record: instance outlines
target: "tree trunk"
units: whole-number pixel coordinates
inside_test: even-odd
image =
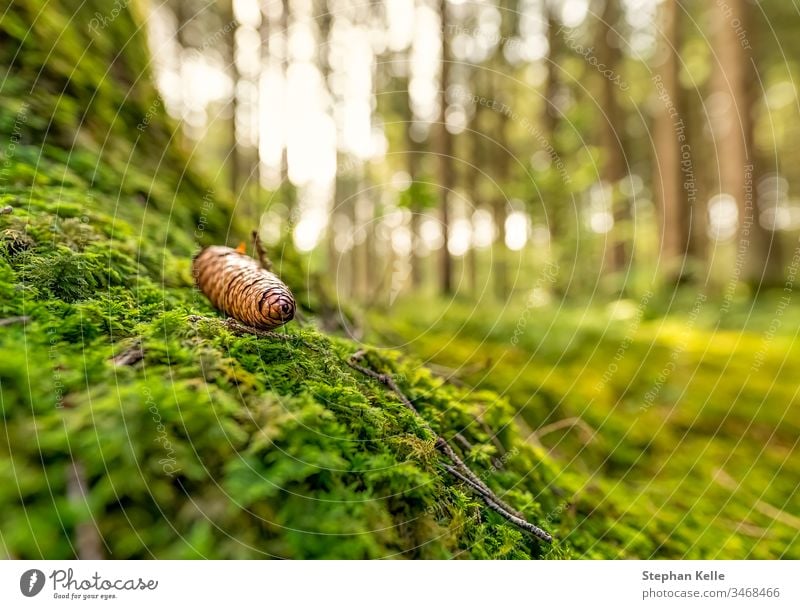
[[[659,52],[661,63],[658,68],[655,80],[657,93],[659,97],[654,126],[655,161],[654,166],[654,189],[661,218],[661,235],[660,264],[664,275],[668,281],[680,282],[687,275],[686,259],[689,242],[689,232],[691,209],[685,196],[681,171],[681,151],[685,144],[685,127],[682,116],[683,94],[678,80],[679,62],[678,54],[680,26],[679,22],[680,8],[678,0],[665,0],[662,4],[661,27],[662,35]]]
[[[479,207],[480,203],[479,195],[480,185],[480,168],[484,167],[483,160],[483,144],[478,121],[478,114],[476,111],[474,131],[470,135],[472,150],[471,167],[466,166],[465,184],[471,204],[470,215],[470,226],[474,234],[474,224],[471,217]],[[474,244],[470,243],[464,259],[465,271],[469,284],[469,289],[472,296],[477,297],[479,293],[478,284],[478,267],[477,252]]]
[[[438,135],[439,171],[439,191],[440,219],[443,235],[443,243],[440,253],[440,292],[445,295],[453,294],[452,262],[449,251],[449,209],[448,198],[453,186],[452,145],[452,137],[446,127],[447,89],[449,82],[450,60],[447,9],[447,0],[440,0],[439,4],[441,23],[441,50],[440,111]]]
[[[239,80],[239,74],[235,59],[235,34],[237,27],[235,23],[230,29],[227,42],[229,70],[233,85],[231,105],[230,141],[229,145],[228,160],[230,168],[230,186],[234,199],[238,199],[241,189],[239,153],[238,145],[236,120],[238,112],[237,87]],[[229,23],[234,23],[233,0],[230,1],[227,7]]]
[[[753,31],[748,29],[751,39],[740,40],[733,23],[751,24],[745,0],[728,0],[726,5],[712,5],[712,21],[716,27],[714,42],[718,59],[714,76],[714,89],[720,97],[726,96],[731,102],[728,111],[711,116],[717,152],[720,181],[719,192],[732,196],[736,201],[739,212],[739,226],[737,256],[737,272],[739,279],[757,288],[780,283],[782,275],[777,235],[763,227],[760,221],[754,186],[759,170],[753,143],[753,108],[760,85],[751,44]]]
[[[625,225],[630,221],[629,201],[621,195],[619,183],[627,176],[627,169],[623,117],[617,97],[618,84],[605,75],[601,75],[601,107],[605,115],[600,124],[600,140],[604,156],[601,176],[611,193],[610,205],[614,220],[614,229],[607,234],[606,249],[604,256],[604,271],[615,272],[624,269],[628,260],[625,235],[620,236],[620,228],[625,229]],[[596,45],[598,61],[614,74],[618,74],[621,57],[621,52],[618,43],[612,44],[610,38],[618,39],[614,29],[617,23],[619,13],[618,0],[606,0],[605,5],[598,24]]]
[[[269,65],[269,42],[270,26],[267,12],[262,7],[261,14],[261,20],[259,28],[259,36],[261,45],[260,52],[260,63],[259,76],[256,84],[258,95],[258,107],[259,125],[266,106],[263,92],[261,84],[263,74]],[[256,147],[256,165],[257,187],[257,191],[261,200],[264,189],[263,185],[265,181],[264,169],[261,157],[261,145],[260,130],[259,130]],[[267,208],[268,203],[266,197],[262,203],[262,211]]]
[[[560,119],[557,99],[560,86],[560,82],[558,70],[559,24],[555,16],[555,9],[551,3],[545,3],[545,10],[547,22],[548,57],[546,64],[546,76],[544,96],[544,103],[541,118],[544,136],[559,159],[561,155],[556,134],[556,129]],[[559,206],[546,202],[547,224],[551,237],[550,242],[554,244],[560,235],[562,226],[561,217],[562,213]]]
[[[506,194],[502,189],[506,187],[508,182],[510,157],[507,151],[509,144],[507,134],[508,116],[502,111],[497,114],[498,122],[494,136],[497,141],[496,149],[493,154],[494,178],[497,182],[494,190],[501,189],[492,197],[492,216],[496,229],[493,253],[493,260],[492,271],[495,293],[498,299],[505,301],[509,295],[507,263],[506,232],[505,225],[507,214],[507,199]],[[495,86],[495,91],[499,90]]]
[[[691,259],[699,263],[707,262],[708,236],[708,214],[706,202],[711,188],[709,184],[715,177],[708,172],[691,166],[691,174],[686,173],[682,176],[685,183],[693,184],[695,198],[693,207],[692,220],[688,236],[689,241],[688,252]],[[687,128],[687,136],[691,147],[692,157],[696,159],[708,158],[709,153],[713,155],[713,151],[703,130],[707,111],[702,101],[702,95],[698,90],[692,94],[697,96],[697,104],[692,100],[687,100],[685,117]]]
[[[416,192],[415,186],[420,178],[419,166],[420,160],[418,146],[411,136],[411,131],[414,119],[411,104],[411,99],[408,90],[411,80],[411,61],[409,56],[408,60],[408,77],[406,83],[406,90],[403,101],[403,115],[404,125],[406,169],[410,177],[412,192]],[[408,208],[411,213],[410,231],[411,230],[412,245],[410,257],[411,271],[411,281],[414,289],[420,288],[424,280],[422,269],[422,260],[419,254],[419,248],[421,239],[420,230],[422,208],[412,200]]]
[[[288,83],[289,61],[289,54],[288,47],[290,18],[289,20],[290,5],[288,0],[282,0],[282,8],[280,26],[284,40],[283,49],[283,55],[281,63],[283,83],[283,92],[284,100],[288,105]],[[287,193],[291,193],[291,187],[288,175],[288,141],[284,141],[281,152],[280,169],[280,179],[281,189]],[[291,207],[294,201],[285,202]]]

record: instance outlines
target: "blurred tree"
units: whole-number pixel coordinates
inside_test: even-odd
[[[291,6],[289,0],[281,0],[281,10],[279,27],[282,34],[282,45],[281,68],[283,84],[283,96],[287,98],[289,67],[289,39],[290,17]],[[284,140],[281,152],[280,169],[280,178],[281,188],[288,193],[294,194],[289,178],[288,167],[288,142]],[[286,202],[290,205],[294,203],[293,199]]]
[[[661,218],[661,235],[660,266],[667,281],[680,281],[687,275],[686,260],[689,244],[689,231],[692,210],[688,206],[683,189],[681,169],[682,137],[685,137],[685,126],[683,122],[683,92],[678,81],[680,38],[681,27],[680,20],[681,9],[678,0],[665,0],[661,5],[660,24],[658,37],[656,91],[657,97],[653,136],[655,152],[653,182],[653,187]]]
[[[560,108],[559,99],[562,83],[560,77],[559,57],[563,45],[559,33],[561,26],[557,18],[557,11],[556,0],[546,0],[543,5],[544,17],[546,21],[548,49],[547,56],[543,59],[546,72],[544,88],[544,102],[542,108],[540,120],[543,127],[542,133],[545,140],[552,147],[552,156],[557,159],[562,157],[561,147],[557,134],[557,127],[562,117]],[[558,200],[547,200],[543,202],[546,212],[546,219],[551,243],[560,237],[564,228],[562,202]]]
[[[508,295],[506,232],[508,197],[505,189],[508,185],[509,175],[509,165],[512,153],[509,148],[508,125],[508,114],[502,110],[494,114],[495,123],[490,134],[495,149],[491,157],[490,167],[495,185],[492,190],[492,198],[491,203],[493,222],[495,226],[495,235],[491,269],[495,294],[498,299],[505,300]],[[513,102],[505,99],[503,82],[507,77],[502,70],[500,56],[502,52],[499,46],[491,73],[492,93],[501,108]]]
[[[234,0],[230,0],[225,4],[226,22],[234,25],[228,29],[228,34],[226,39],[228,55],[227,60],[229,72],[232,83],[232,91],[230,109],[231,114],[230,121],[230,141],[227,161],[230,168],[230,188],[234,198],[238,200],[242,185],[241,175],[242,171],[240,163],[237,130],[238,102],[237,88],[239,83],[239,74],[236,62],[236,32],[237,26],[234,11]]]
[[[257,109],[259,120],[259,127],[261,118],[266,110],[265,92],[263,86],[264,76],[268,70],[270,59],[269,43],[270,31],[269,17],[263,6],[260,6],[260,24],[258,29],[260,44],[260,51],[258,77],[256,84],[258,93],[258,105]],[[258,177],[258,192],[261,193],[266,180],[264,165],[261,158],[261,129],[259,128],[256,152],[256,173]],[[268,206],[269,199],[267,199],[261,207],[262,211]]]
[[[440,262],[439,289],[442,294],[449,295],[453,293],[453,284],[452,261],[449,250],[449,195],[454,186],[453,155],[453,143],[452,136],[447,128],[446,119],[448,103],[447,90],[450,83],[450,26],[448,16],[448,0],[439,0],[439,7],[441,35],[440,102],[440,112],[438,124],[437,143],[437,152],[439,159],[439,201],[441,228],[443,236],[443,242],[440,254]]]
[[[424,280],[423,267],[423,262],[420,256],[421,237],[420,230],[422,214],[424,208],[423,202],[419,196],[420,186],[420,157],[419,146],[412,135],[414,123],[414,119],[409,90],[411,83],[410,48],[405,59],[407,73],[403,90],[402,113],[406,167],[411,183],[409,187],[410,195],[407,207],[411,213],[410,226],[412,240],[411,257],[411,276],[412,286],[416,289],[422,286]]]
[[[514,79],[513,68],[505,54],[506,45],[518,45],[518,39],[514,37],[518,30],[519,20],[519,6],[515,0],[499,0],[499,40],[487,62],[486,70],[488,77],[480,84],[488,89],[480,93],[481,97],[491,100],[494,111],[490,114],[477,108],[475,116],[476,125],[481,120],[480,129],[482,134],[490,139],[492,148],[486,167],[490,169],[493,185],[489,190],[494,232],[491,275],[495,294],[498,299],[505,300],[509,294],[508,267],[508,250],[506,244],[506,223],[509,205],[509,190],[512,186],[513,179],[511,167],[516,157],[510,136],[510,117],[514,111],[515,98],[513,84]]]
[[[600,140],[604,157],[601,174],[601,178],[610,197],[609,206],[614,219],[614,228],[607,234],[604,267],[605,272],[614,272],[624,269],[628,261],[627,245],[625,237],[620,228],[624,231],[630,222],[630,212],[629,201],[620,191],[620,183],[628,174],[628,161],[626,153],[626,135],[622,119],[623,115],[617,96],[618,86],[616,79],[621,68],[621,39],[618,31],[619,11],[618,0],[601,0],[602,7],[596,25],[596,45],[598,62],[605,67],[606,73],[600,74],[601,87],[600,102],[603,116],[600,122]]]
[[[560,26],[556,17],[557,9],[552,0],[544,2],[544,17],[546,21],[548,49],[548,54],[545,59],[546,73],[544,92],[545,101],[542,114],[542,122],[548,139],[552,142],[559,116],[557,98],[560,85],[558,61],[558,50],[560,46],[558,33]]]
[[[472,214],[482,207],[481,190],[481,176],[487,163],[486,144],[486,135],[482,128],[482,119],[484,114],[485,106],[476,104],[471,126],[468,134],[470,142],[470,151],[471,157],[466,167],[465,184],[468,195],[472,202]],[[466,273],[469,281],[470,290],[473,295],[478,295],[478,269],[477,250],[472,243],[465,256]],[[472,82],[477,91],[481,91],[480,85],[485,73],[483,69],[479,68],[473,72]]]
[[[762,86],[760,76],[753,51],[755,24],[750,15],[748,3],[743,0],[726,0],[725,4],[717,3],[712,7],[711,14],[714,31],[713,41],[717,60],[714,65],[714,89],[721,106],[728,109],[711,114],[719,168],[719,192],[735,198],[739,214],[739,229],[736,272],[740,279],[755,287],[777,285],[782,279],[779,244],[776,234],[764,227],[757,203],[755,185],[760,163],[753,145],[753,116],[755,102]],[[748,24],[747,38],[741,36],[742,24]]]

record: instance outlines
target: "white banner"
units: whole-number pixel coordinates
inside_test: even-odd
[[[351,562],[341,561],[33,561],[0,561],[0,608],[93,607],[127,608],[186,606],[240,608],[254,606],[263,607],[345,607],[349,609],[472,608],[493,609],[503,607],[679,607],[800,608],[800,561],[586,561],[564,562],[396,561]]]

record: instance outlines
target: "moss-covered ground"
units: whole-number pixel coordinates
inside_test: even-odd
[[[512,345],[518,314],[474,315],[455,308],[435,324],[418,305],[377,320],[382,332],[414,338],[401,350],[368,349],[368,365],[390,375],[431,425],[500,496],[557,538],[552,546],[541,545],[505,522],[448,474],[426,428],[386,387],[348,367],[347,358],[364,345],[315,330],[314,313],[330,307],[293,257],[279,256],[279,271],[300,297],[308,321],[288,325],[285,340],[234,335],[191,284],[190,259],[201,243],[237,244],[242,235],[232,201],[197,174],[155,94],[136,0],[95,33],[88,26],[95,12],[109,7],[102,0],[62,1],[17,0],[0,19],[0,481],[0,556],[23,558],[134,557],[450,558],[679,557],[798,557],[796,342],[785,334],[770,341],[756,375],[748,372],[762,345],[762,334],[693,329],[684,341],[681,320],[644,320],[608,381],[602,378],[630,326],[622,324],[611,335],[587,321],[563,315],[551,326],[539,311]],[[644,411],[643,398],[679,341],[677,366]],[[459,383],[443,379],[451,372],[424,367],[417,357],[458,369]]]
[[[288,340],[233,335],[192,285],[189,263],[195,246],[191,238],[168,238],[136,195],[106,196],[51,158],[27,162],[34,153],[19,145],[1,199],[12,211],[0,216],[0,320],[0,390],[4,440],[0,444],[0,550],[5,556],[63,558],[80,554],[80,540],[94,537],[107,557],[430,557],[523,557],[571,555],[569,545],[542,546],[504,522],[441,469],[441,459],[422,423],[381,385],[347,366],[346,361],[361,345],[321,334],[311,324],[287,326]],[[558,529],[564,492],[551,484],[557,473],[543,450],[526,442],[514,423],[510,404],[491,392],[466,392],[440,380],[413,360],[392,353],[370,356],[370,365],[393,376],[437,432],[448,438],[459,432],[472,447],[455,446],[476,472],[530,519]],[[177,223],[168,230],[191,235],[192,227]]]
[[[732,304],[686,292],[673,302],[673,315],[658,310],[660,300],[655,295],[606,307],[525,308],[523,302],[494,316],[485,314],[493,308],[450,301],[421,310],[413,303],[399,303],[390,316],[374,314],[375,340],[399,346],[475,390],[495,390],[512,404],[529,440],[543,447],[558,466],[555,485],[569,490],[572,508],[565,514],[559,531],[573,553],[582,556],[619,556],[715,558],[800,558],[800,495],[796,492],[800,471],[798,388],[800,349],[797,338],[800,316],[785,305],[784,293]]]

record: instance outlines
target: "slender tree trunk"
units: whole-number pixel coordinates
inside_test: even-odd
[[[739,212],[739,228],[737,270],[740,279],[755,287],[779,284],[782,275],[777,235],[761,226],[754,185],[759,172],[753,141],[753,107],[760,85],[760,81],[751,44],[754,30],[747,30],[751,38],[740,40],[733,23],[751,24],[747,11],[747,3],[743,0],[728,0],[725,5],[712,5],[712,18],[715,28],[714,42],[718,60],[714,76],[714,89],[721,96],[728,96],[731,102],[729,111],[712,116],[720,178],[719,191],[735,198]]]
[[[185,0],[181,0],[175,6],[175,15],[177,23],[176,40],[179,47],[179,75],[181,83],[181,88],[182,98],[186,88],[184,82],[185,75],[184,62],[185,50],[189,48],[186,38],[186,27],[193,17]],[[186,149],[187,143],[187,138],[184,125],[178,130],[179,144],[182,148]],[[185,100],[182,100],[182,104],[185,108]]]
[[[289,42],[290,7],[289,0],[282,0],[282,7],[280,23],[280,27],[284,41],[283,46],[283,56],[281,62],[283,85],[283,92],[284,100],[288,105],[288,84],[289,62]],[[280,168],[280,180],[281,188],[287,193],[291,190],[288,173],[288,142],[284,141],[281,153]],[[285,201],[289,206],[293,205],[293,201]]]
[[[619,185],[627,174],[627,165],[625,147],[625,135],[620,106],[617,97],[618,84],[605,75],[601,75],[601,106],[605,114],[600,125],[600,140],[604,155],[602,171],[602,179],[611,191],[610,211],[614,218],[614,229],[607,235],[604,267],[604,271],[615,272],[624,269],[628,259],[625,236],[620,236],[620,227],[624,228],[630,219],[629,201],[621,196]],[[621,56],[619,45],[612,45],[611,38],[618,39],[614,29],[617,23],[619,13],[618,0],[606,0],[604,8],[598,23],[596,47],[599,62],[605,65],[614,75],[618,74]]]
[[[236,122],[238,111],[237,86],[239,82],[239,74],[235,59],[236,48],[235,43],[235,33],[238,25],[234,24],[229,33],[227,42],[229,70],[233,85],[231,105],[230,142],[229,146],[228,159],[230,170],[230,187],[235,199],[238,199],[241,188],[241,182],[240,178],[241,170],[240,164]],[[234,23],[233,0],[227,6],[229,23]]]
[[[260,52],[260,66],[258,80],[256,84],[258,95],[258,110],[259,124],[266,106],[262,86],[262,77],[266,70],[269,64],[269,37],[270,29],[268,16],[266,11],[261,10],[261,22],[259,28],[259,36],[261,45]],[[256,163],[257,191],[260,195],[264,189],[263,184],[265,180],[264,171],[261,156],[261,147],[260,128],[259,130],[256,146]],[[261,202],[263,210],[266,208],[267,200]]]
[[[505,193],[502,189],[506,187],[509,175],[509,154],[505,149],[509,149],[508,134],[508,115],[501,111],[496,114],[498,120],[496,131],[493,135],[496,139],[497,145],[493,155],[493,176],[498,185],[493,190],[497,191],[492,199],[492,211],[493,221],[496,229],[494,242],[492,271],[495,295],[502,301],[506,300],[509,293],[507,263],[506,230],[507,206],[507,198]],[[495,91],[500,90],[495,86]]]
[[[338,173],[337,177],[336,192],[336,209],[340,210],[349,220],[351,242],[346,254],[349,264],[343,265],[349,281],[349,294],[355,298],[359,297],[358,246],[355,242],[356,233],[359,220],[357,214],[356,194],[358,190],[358,179],[352,174],[346,174]]]
[[[687,195],[694,194],[694,199],[692,219],[688,237],[689,241],[688,252],[691,258],[699,263],[707,261],[708,237],[708,212],[705,202],[711,189],[709,183],[714,177],[708,172],[695,167],[694,160],[691,166],[686,169],[692,173],[684,172],[683,177],[684,182],[694,189],[694,193],[687,191]],[[709,146],[708,139],[703,132],[706,111],[698,91],[693,94],[698,96],[698,103],[687,103],[686,119],[688,139],[691,146],[692,159],[711,158],[707,155],[713,155],[713,149]]]
[[[559,45],[558,35],[559,25],[554,14],[554,9],[546,2],[545,12],[547,20],[548,60],[546,64],[545,97],[542,118],[545,133],[552,142],[559,117],[557,109],[556,99],[560,85],[556,56],[556,50]]]
[[[473,207],[469,210],[471,230],[474,234],[474,227],[472,216],[479,206],[480,168],[484,166],[482,162],[483,148],[480,138],[480,132],[476,122],[476,128],[470,135],[472,150],[472,167],[466,167],[467,173],[465,177],[467,192]],[[474,245],[470,243],[464,259],[465,269],[471,295],[474,297],[478,295],[478,269],[477,252]]]
[[[472,131],[470,135],[472,146],[471,152],[473,168],[468,168],[468,174],[467,178],[469,194],[473,203],[473,211],[484,207],[484,202],[482,186],[482,173],[488,165],[485,119],[486,119],[486,106],[477,103],[472,121]],[[469,250],[469,273],[473,294],[477,296],[479,292],[478,287],[478,253],[473,245]],[[485,72],[479,68],[472,78],[475,88],[474,93],[478,95],[485,95]]]
[[[404,97],[404,124],[406,168],[413,186],[417,183],[420,177],[419,172],[419,164],[420,158],[417,144],[410,135],[413,121],[410,96],[407,91]],[[411,277],[412,285],[415,289],[420,287],[425,279],[422,268],[422,260],[419,254],[419,249],[421,238],[420,229],[422,208],[412,201],[410,206],[411,218],[410,226],[412,241],[411,256]],[[410,76],[406,85],[410,86]]]
[[[679,18],[681,9],[677,0],[664,0],[661,6],[661,34],[659,54],[662,62],[659,66],[655,80],[657,93],[659,98],[654,124],[655,161],[654,166],[654,189],[661,218],[661,234],[660,265],[665,276],[670,281],[681,281],[687,270],[685,265],[689,238],[689,227],[691,209],[687,205],[681,173],[681,149],[684,143],[681,138],[686,136],[683,120],[683,94],[678,80],[679,60],[678,56],[680,27]]]
[[[543,134],[557,155],[561,157],[556,133],[556,129],[560,118],[557,99],[560,86],[558,62],[558,51],[560,44],[559,24],[555,16],[555,10],[550,2],[545,2],[545,11],[547,23],[548,56],[546,64],[546,76],[544,98],[541,120],[543,127]],[[547,213],[547,223],[552,245],[560,236],[562,226],[561,219],[562,212],[557,206],[548,204],[546,209]]]
[[[441,20],[441,52],[440,107],[438,142],[439,166],[439,192],[440,218],[443,235],[443,244],[440,254],[440,290],[442,294],[448,295],[453,293],[452,261],[449,251],[449,209],[448,198],[453,186],[453,173],[452,156],[453,150],[452,137],[446,127],[447,89],[449,82],[450,61],[449,44],[449,24],[447,14],[447,0],[440,0],[439,4]]]
[[[334,227],[335,215],[340,212],[339,201],[341,177],[339,173],[342,163],[342,155],[339,151],[337,144],[336,159],[336,174],[333,181],[330,204],[331,208],[328,214],[328,224],[326,230],[328,277],[339,279],[339,275],[342,271],[339,267],[340,259],[343,255],[336,250],[335,243],[336,236]],[[333,17],[329,9],[327,0],[319,0],[319,9],[315,18],[319,26],[319,42],[317,52],[317,61],[321,71],[324,85],[333,98],[334,94],[330,89],[330,79],[332,68],[328,55],[332,42],[331,36]],[[281,157],[281,184],[288,180],[286,160],[283,150]],[[282,25],[288,25],[288,2],[283,2],[282,19],[286,18]],[[295,203],[292,199],[286,202],[291,206]],[[286,74],[286,65],[283,65],[283,74]],[[338,282],[343,286],[343,282]]]

